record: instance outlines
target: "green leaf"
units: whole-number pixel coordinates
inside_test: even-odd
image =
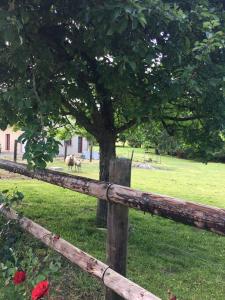
[[[113,35],[114,31],[114,28],[112,27],[111,26],[107,32],[108,37],[109,36]]]
[[[138,20],[140,24],[141,24],[144,29],[147,24],[147,21],[145,17],[142,15],[138,17]]]
[[[46,280],[46,276],[42,274],[38,275],[35,279],[35,284],[39,283],[38,282]]]
[[[136,69],[136,63],[133,61],[128,61],[129,64],[133,71],[137,70]]]

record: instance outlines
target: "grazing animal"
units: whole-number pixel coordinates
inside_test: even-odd
[[[68,167],[68,170],[71,170],[71,172],[75,163],[74,159],[74,155],[70,155],[66,157],[65,162]]]
[[[81,160],[77,159],[75,159],[74,161],[75,171],[76,169],[78,173],[81,169]]]

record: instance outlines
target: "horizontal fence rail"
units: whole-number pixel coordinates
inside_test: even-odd
[[[10,220],[17,220],[21,228],[29,233],[36,238],[40,240],[45,244],[59,253],[78,266],[83,270],[101,280],[102,280],[103,284],[125,299],[130,300],[159,300],[161,299],[149,292],[113,270],[107,265],[86,253],[71,244],[65,240],[55,235],[43,227],[29,219],[25,217],[19,217],[15,210],[8,208],[4,207],[4,205],[0,205],[0,213],[6,218]]]
[[[139,191],[126,187],[115,184],[103,182],[83,177],[71,175],[66,173],[49,170],[29,170],[25,164],[20,164],[5,160],[0,160],[0,168],[16,173],[30,177],[69,189],[75,191],[102,199],[108,201],[121,204],[125,206],[170,219],[179,222],[197,227],[203,229],[208,230],[225,236],[225,210],[223,209],[182,200],[166,196],[153,193]]]

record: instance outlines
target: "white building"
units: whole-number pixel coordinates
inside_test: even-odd
[[[18,130],[19,131],[14,131],[13,128],[9,127],[4,131],[0,130],[0,148],[2,153],[7,153],[9,154],[14,152],[14,148],[15,140],[17,140],[22,133],[22,131]],[[19,143],[18,142],[17,148],[17,152],[19,155],[24,153],[24,145]]]
[[[59,147],[59,156],[64,156],[65,150],[65,145],[67,145],[67,155],[74,154],[81,154],[89,149],[89,144],[86,138],[79,136],[73,136],[70,140],[66,141],[62,141],[60,146]],[[4,131],[0,130],[0,144],[1,152],[7,154],[13,154],[14,150],[14,146],[15,142],[23,132],[19,130],[15,131],[10,127],[9,127]],[[25,149],[24,144],[17,143],[17,151],[18,155],[22,155],[25,151]]]
[[[86,138],[85,138],[81,136],[73,136],[70,140],[64,141],[62,141],[60,146],[59,147],[59,156],[64,156],[65,152],[65,146],[67,146],[67,155],[77,154],[81,154],[89,150],[89,143]]]

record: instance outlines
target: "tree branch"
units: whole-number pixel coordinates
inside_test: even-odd
[[[74,116],[80,125],[84,127],[87,131],[91,133],[93,136],[98,137],[98,131],[97,131],[95,126],[91,123],[90,119],[81,111],[79,109],[79,111],[72,105],[62,97],[63,98],[62,100],[63,104],[68,111],[70,115]]]
[[[200,115],[196,116],[188,116],[178,117],[162,116],[163,121],[164,120],[175,121],[181,122],[193,120],[197,120],[199,119],[206,118],[206,116]]]
[[[128,129],[133,126],[137,123],[137,119],[135,118],[131,120],[121,126],[117,128],[116,127],[116,131],[115,129],[116,133],[120,133],[127,129]]]
[[[112,102],[112,99],[109,97],[110,93],[105,86],[101,79],[102,79],[98,69],[98,63],[95,58],[91,57],[85,52],[82,49],[80,52],[81,57],[86,61],[89,67],[91,76],[91,81],[94,83],[97,95],[97,98],[99,95],[100,110],[101,114],[101,118],[104,124],[105,129],[115,131],[114,124],[114,110]]]

